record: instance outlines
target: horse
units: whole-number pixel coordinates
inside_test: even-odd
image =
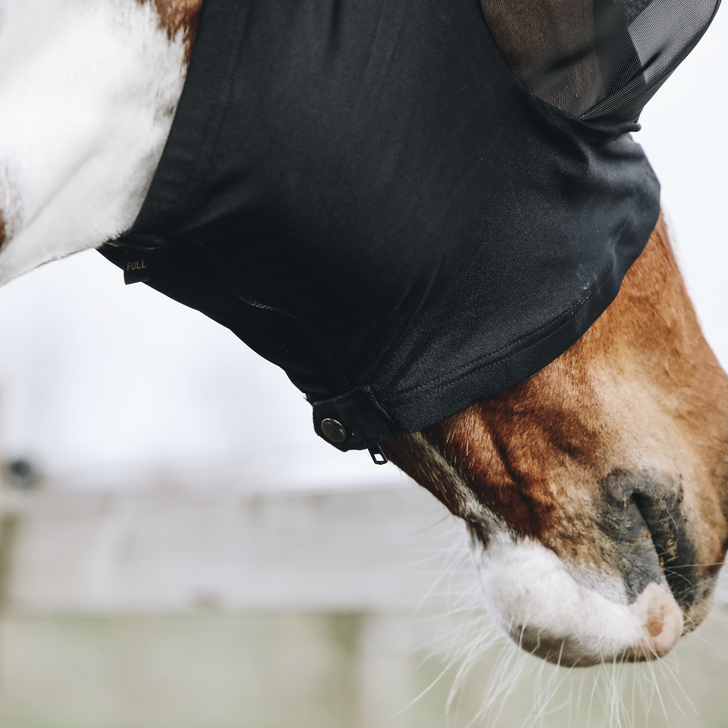
[[[660,217],[645,247],[625,275],[616,298],[579,339],[554,360],[519,383],[417,432],[390,434],[381,441],[382,453],[466,522],[483,583],[483,601],[501,628],[523,649],[553,663],[576,666],[654,660],[667,654],[684,634],[696,628],[710,610],[714,584],[728,548],[728,492],[726,464],[728,380],[703,337],[672,252],[665,220]],[[204,0],[0,0],[0,285],[53,260],[119,239],[132,227],[143,204],[168,139],[198,33]],[[573,9],[568,3],[544,0],[530,7],[546,7],[558,20]],[[530,56],[521,75],[528,84]]]

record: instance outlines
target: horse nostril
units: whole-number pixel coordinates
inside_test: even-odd
[[[700,578],[697,551],[692,540],[688,535],[686,522],[681,509],[681,499],[677,493],[663,493],[658,495],[653,493],[635,492],[632,497],[648,529],[658,557],[660,566],[671,592],[682,609],[686,610],[707,596],[708,587],[700,588]]]
[[[706,597],[710,587],[706,582],[701,585],[696,547],[688,534],[687,523],[681,509],[682,499],[681,492],[669,481],[619,471],[611,474],[602,483],[605,500],[603,519],[603,529],[616,544],[621,553],[621,568],[630,601],[642,593],[650,581],[667,586],[682,609],[686,610]]]

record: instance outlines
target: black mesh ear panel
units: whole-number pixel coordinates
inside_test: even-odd
[[[604,97],[599,62],[595,50],[593,0],[482,0],[482,5],[488,25],[506,60],[521,83],[538,97],[571,114],[580,115],[593,106]]]
[[[653,0],[623,0],[622,4],[627,24],[631,23],[651,2]]]
[[[536,96],[571,114],[587,119],[627,120],[635,118],[652,95],[699,41],[717,10],[720,0],[480,0],[487,23],[504,56],[518,79]]]

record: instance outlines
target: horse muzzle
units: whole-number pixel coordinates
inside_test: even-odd
[[[699,565],[701,558],[691,523],[686,518],[681,487],[662,475],[615,471],[602,480],[590,507],[585,507],[582,520],[574,513],[569,519],[569,530],[563,528],[549,538],[534,539],[518,536],[502,524],[481,529],[476,522],[469,527],[478,556],[487,607],[503,630],[523,649],[550,662],[566,666],[588,666],[609,662],[633,662],[655,660],[669,653],[683,634],[695,628],[708,612],[718,570]]]
[[[612,662],[634,662],[658,659],[670,652],[682,635],[688,622],[677,600],[665,583],[664,576],[657,581],[640,574],[639,581],[629,584],[615,571],[605,574],[603,570],[575,569],[537,541],[517,539],[502,535],[495,539],[491,535],[488,545],[480,554],[478,559],[488,612],[518,646],[533,655],[562,666],[583,667]],[[636,583],[641,584],[641,591],[632,598],[637,588]]]

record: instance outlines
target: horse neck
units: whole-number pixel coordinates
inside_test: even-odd
[[[183,86],[192,42],[202,0],[94,0],[0,0],[0,285],[48,261],[100,245],[128,230],[137,216],[160,158]]]

